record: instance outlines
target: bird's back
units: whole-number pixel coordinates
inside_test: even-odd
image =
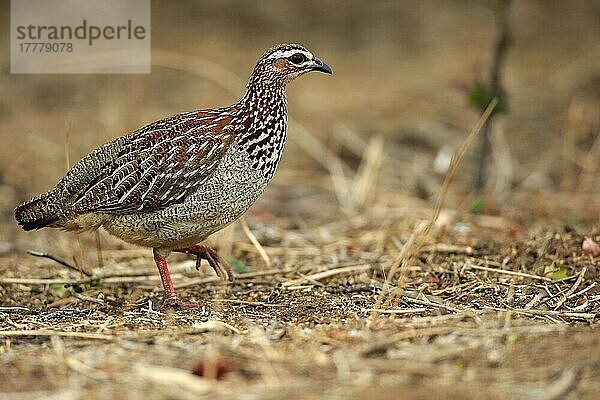
[[[79,226],[70,222],[89,213],[100,213],[117,215],[131,213],[146,213],[162,209],[182,201],[213,173],[233,138],[233,133],[227,128],[229,111],[224,109],[184,113],[149,124],[129,135],[112,140],[84,157],[70,169],[54,188],[17,207],[15,211],[15,219],[26,230],[39,229],[46,226],[63,227],[74,230],[96,228],[98,226]],[[102,222],[88,219],[89,225]]]

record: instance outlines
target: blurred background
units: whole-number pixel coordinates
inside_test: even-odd
[[[249,216],[281,216],[305,209],[316,215],[330,203],[345,210],[359,210],[379,204],[399,208],[412,204],[432,204],[445,174],[449,160],[481,113],[472,98],[475,84],[489,82],[498,34],[498,2],[489,0],[449,1],[243,1],[152,1],[152,74],[143,75],[10,75],[9,29],[0,31],[2,66],[0,78],[0,211],[3,221],[0,240],[21,235],[11,218],[14,205],[52,186],[76,160],[103,143],[153,121],[183,111],[232,104],[243,94],[245,82],[258,57],[268,48],[282,42],[302,43],[332,67],[334,76],[313,74],[296,81],[288,89],[290,125],[288,146],[274,183]],[[509,41],[502,67],[501,84],[508,100],[506,111],[495,115],[491,135],[491,151],[486,157],[486,186],[481,191],[483,202],[475,211],[492,214],[519,213],[549,217],[565,223],[598,221],[600,140],[600,1],[531,0],[513,1],[507,21]],[[471,212],[480,145],[474,144],[461,164],[447,206]],[[2,8],[1,26],[9,26],[9,6],[7,0]]]
[[[10,2],[0,0],[0,340],[0,391],[14,391],[1,398],[242,398],[381,398],[451,399],[474,398],[597,399],[600,382],[598,315],[600,267],[594,254],[600,241],[600,0],[512,0],[509,10],[505,0],[396,0],[278,1],[274,0],[152,1],[152,73],[145,75],[11,75],[9,47]],[[53,186],[76,161],[99,145],[154,121],[184,111],[228,105],[242,97],[246,80],[260,54],[282,41],[301,43],[332,67],[334,75],[308,74],[288,86],[289,132],[285,153],[273,182],[246,215],[246,230],[236,223],[213,239],[239,275],[236,285],[222,285],[196,268],[194,259],[182,254],[169,257],[171,275],[181,297],[210,305],[177,311],[160,308],[162,293],[150,250],[134,248],[102,232],[78,235],[49,229],[24,233],[13,220],[14,206]],[[500,112],[495,113],[485,143],[483,130],[462,159],[434,228],[423,233],[423,221],[429,221],[450,161],[494,94],[501,96]],[[73,266],[30,255],[27,250],[47,253]],[[75,269],[92,271],[90,281]],[[251,243],[252,233],[263,247]]]

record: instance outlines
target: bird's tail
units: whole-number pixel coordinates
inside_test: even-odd
[[[53,226],[53,224],[60,220],[59,210],[58,197],[55,191],[51,189],[51,191],[41,194],[15,208],[14,213],[16,221],[24,230],[28,231],[36,229],[40,229],[47,226]]]

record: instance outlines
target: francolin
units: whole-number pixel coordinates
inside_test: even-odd
[[[104,228],[111,234],[129,243],[152,248],[164,290],[165,303],[173,305],[190,305],[177,296],[169,274],[166,258],[172,251],[195,255],[199,267],[201,259],[205,259],[221,279],[233,279],[231,267],[215,250],[199,242],[239,219],[259,197],[273,176],[281,157],[286,139],[287,119],[286,85],[297,77],[311,71],[318,71],[331,74],[331,68],[305,48],[296,44],[285,44],[271,48],[258,61],[248,81],[246,94],[232,106],[181,113],[149,124],[128,135],[113,140],[88,154],[71,168],[52,190],[35,197],[15,209],[15,218],[24,231],[52,227],[78,232]]]

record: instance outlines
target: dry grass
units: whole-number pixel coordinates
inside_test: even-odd
[[[489,9],[484,3],[376,3],[349,1],[343,11],[333,5],[266,1],[263,14],[243,2],[227,12],[221,2],[187,3],[185,19],[174,9],[155,3],[153,21],[153,74],[140,77],[25,77],[1,75],[0,90],[14,95],[0,101],[1,139],[9,144],[0,150],[0,399],[153,398],[371,398],[594,399],[600,389],[598,326],[600,309],[599,262],[581,251],[585,236],[600,242],[598,154],[600,139],[597,81],[598,47],[590,35],[597,24],[588,6],[521,2],[514,3],[515,40],[507,61],[506,82],[511,106],[508,114],[497,118],[492,139],[494,163],[485,216],[467,213],[474,159],[471,152],[449,172],[443,161],[453,153],[477,118],[450,82],[468,82],[484,61],[492,39]],[[144,122],[195,107],[225,104],[241,93],[245,76],[261,48],[298,37],[335,68],[332,79],[310,77],[290,88],[290,142],[277,177],[244,221],[212,239],[239,270],[235,284],[225,284],[182,254],[170,257],[174,286],[190,301],[207,302],[205,307],[178,311],[161,306],[160,282],[149,251],[128,246],[104,234],[75,237],[58,231],[20,233],[11,218],[13,205],[51,184],[64,168],[93,147]],[[163,23],[178,20],[177,31]]]
[[[419,250],[406,270],[408,274],[394,308],[378,309],[377,297],[396,289],[386,277],[399,247],[413,235],[409,228],[417,221],[411,217],[393,217],[397,223],[388,224],[393,209],[378,205],[354,215],[339,211],[328,223],[325,216],[298,215],[308,226],[296,225],[286,218],[271,220],[267,226],[251,215],[249,226],[260,248],[237,232],[232,255],[251,271],[238,274],[235,285],[224,285],[214,276],[198,276],[192,260],[180,257],[171,263],[174,283],[188,300],[208,302],[206,307],[188,310],[164,309],[160,304],[160,283],[147,251],[118,247],[105,237],[104,268],[86,266],[93,276],[87,277],[50,259],[24,258],[17,254],[6,257],[0,281],[1,315],[0,357],[8,368],[1,369],[0,390],[12,398],[87,396],[91,398],[122,397],[177,398],[239,397],[243,393],[269,398],[316,396],[362,398],[367,392],[385,399],[387,390],[413,397],[462,398],[560,398],[565,395],[591,399],[598,389],[597,326],[600,308],[597,281],[600,272],[597,261],[580,253],[583,235],[559,230],[518,235],[507,244],[498,238],[498,229],[479,228],[477,219],[454,224],[468,226],[468,234],[439,234]],[[502,235],[510,235],[512,223],[506,218]],[[271,261],[271,268],[264,267],[263,250]],[[541,275],[533,270],[538,263],[547,269]],[[554,275],[550,266],[561,266],[560,275]],[[600,241],[600,232],[587,232]],[[142,258],[148,266],[136,266]],[[82,245],[93,244],[91,236]],[[377,320],[367,318],[375,311]]]

